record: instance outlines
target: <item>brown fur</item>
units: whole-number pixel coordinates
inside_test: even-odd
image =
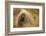
[[[22,9],[22,10],[20,8],[17,9],[15,8],[14,10],[14,15],[13,15],[14,17],[13,18],[14,19],[13,22],[15,23],[13,25],[14,25],[14,27],[38,27],[39,26],[39,10],[38,9]],[[24,17],[25,20],[24,20],[24,22],[21,21],[21,22],[19,20],[21,20],[22,18],[21,15],[24,14],[26,16]],[[22,12],[25,12],[25,13],[22,13]],[[30,13],[28,14],[28,13]],[[16,9],[16,10],[15,9]],[[24,11],[23,11],[24,10]],[[21,14],[20,14],[21,13]]]

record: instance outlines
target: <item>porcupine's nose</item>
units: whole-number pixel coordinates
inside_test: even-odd
[[[20,15],[19,22],[19,26],[22,27],[25,19],[25,14],[24,13]]]

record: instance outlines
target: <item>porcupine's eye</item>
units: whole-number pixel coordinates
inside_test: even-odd
[[[25,20],[25,14],[24,13],[20,15],[19,18],[18,23],[20,24],[17,24],[21,27],[22,27]]]
[[[21,17],[20,21],[23,22],[24,22],[25,18],[25,14],[21,14]]]

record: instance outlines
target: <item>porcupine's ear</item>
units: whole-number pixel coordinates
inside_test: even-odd
[[[20,10],[22,9],[18,8],[14,8],[13,13],[13,15],[18,15],[19,12],[20,14]]]

